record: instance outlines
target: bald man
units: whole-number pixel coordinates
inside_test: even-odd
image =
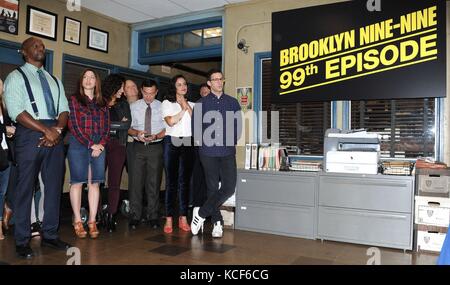
[[[23,42],[20,51],[26,63],[9,74],[5,82],[5,102],[11,119],[17,123],[16,136],[15,141],[16,145],[15,154],[18,172],[17,182],[14,195],[13,208],[15,223],[14,231],[17,256],[24,258],[31,258],[34,254],[29,244],[31,236],[31,227],[30,214],[34,187],[40,170],[45,187],[44,208],[45,214],[43,220],[41,246],[49,247],[60,250],[66,250],[71,246],[60,240],[58,233],[60,209],[60,200],[62,191],[64,172],[64,148],[61,134],[67,123],[69,111],[68,102],[61,81],[47,72],[43,67],[45,60],[45,45],[39,38],[30,37]]]

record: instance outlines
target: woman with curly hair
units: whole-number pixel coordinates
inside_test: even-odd
[[[187,101],[188,86],[185,78],[181,75],[177,75],[171,78],[168,95],[162,104],[162,115],[166,125],[166,135],[164,139],[164,164],[166,176],[166,195],[165,199],[166,211],[166,221],[164,227],[164,233],[172,233],[173,229],[173,215],[175,214],[174,203],[176,195],[178,194],[179,213],[178,226],[182,231],[190,232],[190,227],[187,221],[189,184],[192,172],[193,160],[193,154],[191,124],[192,112],[194,103]]]
[[[102,86],[102,93],[107,103],[109,111],[111,124],[110,139],[106,147],[106,163],[108,170],[108,200],[107,213],[105,219],[106,228],[108,232],[112,232],[116,230],[116,215],[118,208],[120,193],[120,188],[122,173],[126,160],[126,147],[128,135],[128,130],[131,124],[131,114],[129,105],[127,101],[121,98],[124,92],[125,78],[118,74],[111,74],[104,79]]]

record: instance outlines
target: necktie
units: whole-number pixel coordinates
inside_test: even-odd
[[[148,106],[145,113],[145,123],[144,130],[149,134],[151,134],[151,117],[152,113],[151,104],[147,104]]]
[[[48,114],[50,118],[55,118],[57,114],[56,113],[54,105],[53,98],[49,84],[45,76],[45,75],[41,69],[37,70],[41,84],[44,96]]]

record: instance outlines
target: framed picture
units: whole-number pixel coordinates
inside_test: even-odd
[[[0,31],[16,35],[18,34],[18,30],[19,8],[19,0],[0,0]]]
[[[77,20],[67,17],[65,17],[64,28],[64,41],[67,42],[75,44],[80,45],[80,44],[81,22]]]
[[[238,87],[237,90],[237,97],[236,97],[241,107],[242,111],[244,111],[251,110],[253,105],[253,100],[252,87]]]
[[[48,11],[43,10],[32,6],[27,6],[27,20],[26,33],[29,34],[45,38],[56,41],[57,37],[57,15]]]
[[[105,31],[88,26],[88,37],[87,48],[96,50],[101,51],[107,53],[108,51],[109,32]]]

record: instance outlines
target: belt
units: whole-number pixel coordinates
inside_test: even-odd
[[[143,142],[136,140],[132,141],[135,143],[146,145],[154,145],[162,143],[162,140],[157,142]]]

